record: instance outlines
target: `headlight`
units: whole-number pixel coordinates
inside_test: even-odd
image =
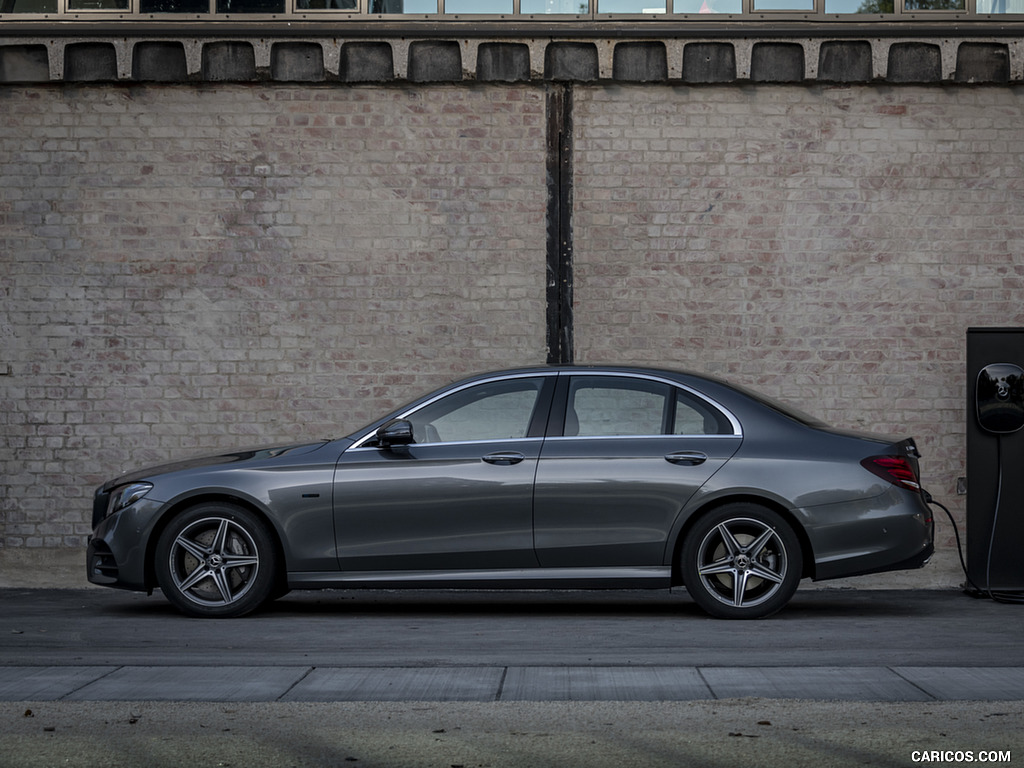
[[[153,487],[152,483],[142,482],[128,484],[116,489],[111,494],[107,512],[108,516],[134,503],[144,497]]]

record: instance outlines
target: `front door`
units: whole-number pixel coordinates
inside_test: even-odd
[[[533,547],[532,512],[533,486],[543,438],[534,432],[544,423],[549,395],[543,383],[554,378],[533,376],[479,383],[439,398],[404,416],[413,424],[414,444],[395,448],[360,447],[344,453],[337,467],[334,488],[335,531],[340,569],[347,571],[402,571],[529,568],[538,566]]]

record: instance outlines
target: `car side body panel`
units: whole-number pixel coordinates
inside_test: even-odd
[[[670,436],[652,437],[576,437],[548,438],[544,447],[538,471],[534,501],[534,540],[540,564],[545,567],[632,566],[664,565],[666,547],[674,525],[690,497],[730,460],[743,439],[738,436]]]
[[[917,469],[916,451],[911,440],[843,432],[791,415],[751,394],[711,379],[677,372],[615,367],[582,366],[533,368],[479,375],[426,395],[343,439],[206,457],[125,474],[97,489],[88,558],[89,579],[97,584],[151,591],[154,553],[161,532],[176,513],[203,502],[226,501],[246,507],[267,522],[281,551],[288,586],[314,588],[335,586],[514,587],[659,587],[678,582],[679,548],[691,527],[719,526],[715,511],[752,502],[771,509],[772,526],[790,522],[802,546],[803,573],[820,580],[923,565],[933,550],[932,515],[921,493],[890,483],[861,466],[861,460],[878,455],[901,456]],[[620,389],[657,395],[668,383],[702,400],[718,418],[717,433],[689,435],[673,419],[678,406],[666,406],[664,424],[648,434],[581,434],[577,412],[567,406],[581,380],[600,383],[628,378],[655,384]],[[455,439],[434,434],[432,420],[413,424],[421,408],[444,412],[444,398],[480,385],[501,389],[506,380],[537,382],[537,404],[525,430],[508,438]],[[376,429],[395,418],[408,419],[418,430],[414,444],[376,447]],[[121,487],[138,482],[153,484],[148,493],[118,511],[109,506]]]

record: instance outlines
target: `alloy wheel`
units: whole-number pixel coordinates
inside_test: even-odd
[[[253,537],[247,529],[233,520],[222,517],[206,517],[188,524],[174,537],[168,552],[169,571],[176,590],[189,600],[204,606],[228,606],[244,598],[256,582],[260,568],[259,550]]]

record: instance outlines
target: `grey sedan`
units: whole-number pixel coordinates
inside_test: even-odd
[[[151,592],[156,586],[184,614],[202,617],[242,616],[294,588],[667,588],[681,584],[706,612],[721,618],[761,618],[777,612],[790,600],[802,578],[818,580],[923,566],[933,552],[933,523],[919,483],[918,453],[913,440],[840,431],[761,396],[710,378],[673,371],[617,367],[543,367],[478,375],[431,393],[344,438],[201,458],[127,474],[96,489],[87,567],[91,583]]]

